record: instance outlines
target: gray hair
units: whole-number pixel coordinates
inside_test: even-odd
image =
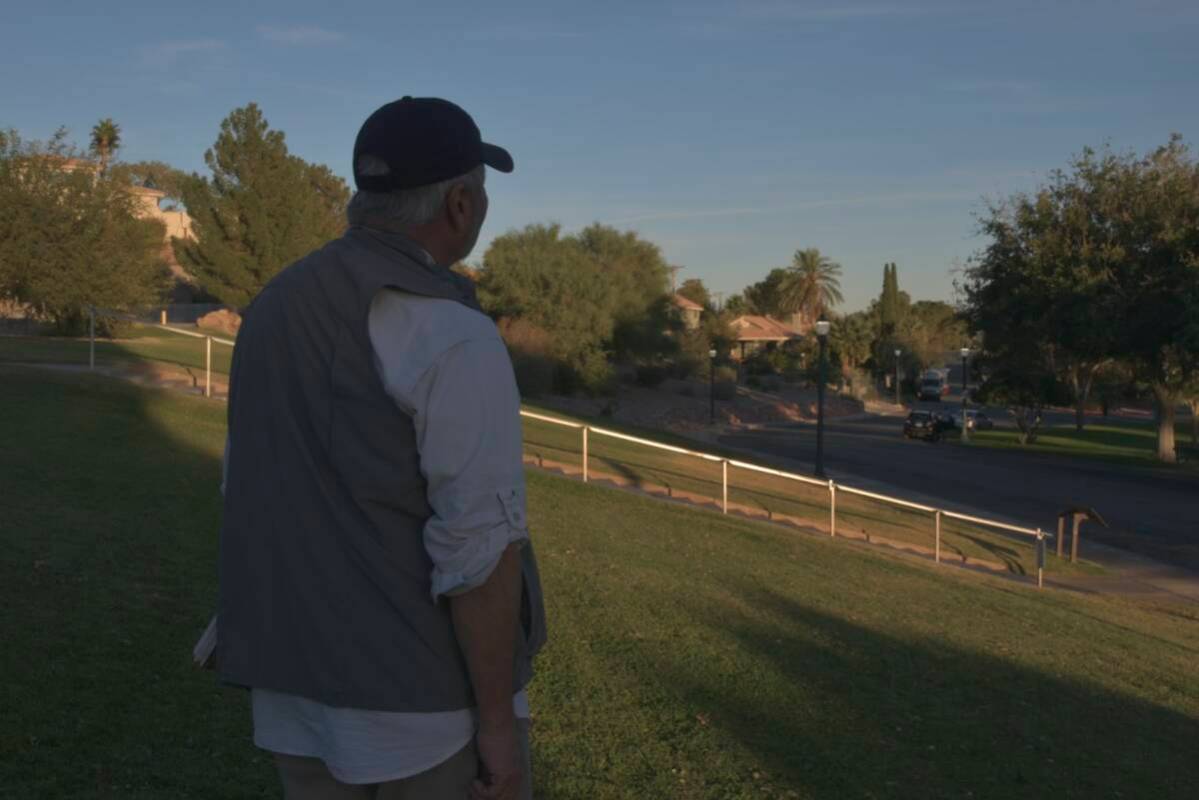
[[[441,209],[450,187],[458,183],[466,184],[470,190],[477,193],[482,189],[485,178],[485,166],[481,164],[467,173],[436,183],[411,189],[382,192],[357,191],[348,205],[346,213],[349,225],[370,225],[391,230],[401,230],[410,226],[431,222]],[[383,160],[371,155],[362,155],[357,162],[357,173],[367,175],[387,175],[391,170]]]

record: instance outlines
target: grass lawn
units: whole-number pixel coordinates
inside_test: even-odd
[[[109,365],[146,361],[158,361],[203,370],[205,363],[205,340],[170,333],[147,327],[135,326],[132,334],[126,338],[115,340],[96,339],[96,356],[98,365]],[[36,337],[14,337],[0,336],[0,362],[59,363],[87,365],[89,358],[89,343],[87,339],[40,336]],[[233,348],[214,342],[212,349],[212,368],[215,373],[229,374]]]
[[[551,638],[531,689],[537,797],[547,800],[607,798],[991,798],[1194,797],[1199,783],[1199,670],[1199,615],[1194,606],[1154,605],[1060,593],[929,566],[773,526],[723,517],[534,472],[529,474],[530,517],[545,583]],[[247,696],[190,667],[190,649],[214,605],[223,404],[103,379],[0,365],[0,500],[3,504],[0,571],[0,794],[7,798],[239,798],[280,796],[271,764],[251,744]]]
[[[650,484],[714,498],[721,497],[721,465],[617,440],[596,436],[591,438],[590,470],[617,475],[639,485]],[[824,525],[829,519],[829,494],[824,488],[742,470],[730,469],[730,501],[772,516],[782,515]],[[936,543],[932,516],[842,493],[838,499],[838,527],[844,532],[852,531],[932,549]],[[1020,574],[1035,574],[1035,547],[1029,537],[1010,535],[976,524],[945,519],[942,526],[942,551],[944,558],[984,559]],[[159,361],[203,369],[204,345],[202,340],[168,334],[147,326],[134,326],[130,338],[118,341],[97,341],[97,361],[102,364]],[[45,337],[0,337],[0,362],[43,362],[87,364],[88,341]],[[527,453],[574,466],[581,465],[581,439],[578,431],[526,418],[524,426]],[[694,441],[667,433],[637,429],[604,420],[575,420],[690,449],[698,449],[741,460],[744,455],[698,446]],[[1093,573],[1103,571],[1090,561],[1073,564],[1050,557],[1047,562],[1047,573]],[[233,348],[213,344],[213,371],[228,374]],[[528,409],[560,418],[572,418],[528,404]]]
[[[592,433],[589,443],[589,470],[616,475],[637,485],[656,485],[717,499],[722,495],[721,464],[659,450]],[[731,467],[729,474],[729,501],[774,515],[786,515],[826,526],[829,519],[829,492],[823,487]],[[935,543],[935,525],[932,515],[841,492],[837,498],[837,524],[840,532],[854,532],[933,549]],[[944,558],[984,559],[1019,574],[1035,574],[1035,547],[1031,537],[1007,533],[972,523],[944,518],[942,524],[942,552]],[[523,422],[526,453],[579,468],[582,462],[581,431],[527,418]],[[681,437],[635,429],[601,420],[585,420],[527,405],[530,410],[563,419],[596,425],[682,447],[741,460],[752,459]],[[1046,573],[1102,573],[1101,567],[1084,560],[1074,564],[1051,555],[1046,562]]]
[[[996,429],[972,432],[970,446],[983,446],[1095,459],[1137,467],[1170,467],[1156,460],[1156,425],[1146,422],[1129,422],[1117,425],[1088,423],[1082,432],[1076,431],[1073,424],[1055,426],[1042,429],[1033,443],[1024,446],[1019,443],[1016,429]],[[1176,423],[1175,434],[1177,443],[1192,446],[1199,445],[1193,438],[1189,419]],[[1199,469],[1199,464],[1192,462],[1181,464],[1180,468]]]

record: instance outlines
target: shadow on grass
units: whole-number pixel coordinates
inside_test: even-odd
[[[191,666],[191,648],[215,606],[217,545],[220,514],[220,448],[224,435],[224,405],[135,388],[119,380],[0,365],[0,474],[0,503],[5,509],[0,531],[0,628],[5,632],[0,657],[0,791],[6,797],[91,797],[152,800],[168,797],[278,797],[278,784],[269,761],[251,745],[248,700],[243,693],[219,688],[212,676]]]
[[[713,620],[710,609],[692,608],[694,625],[718,629],[745,653],[741,661],[753,671],[724,671],[714,663],[697,664],[686,652],[658,653],[650,693],[669,692],[733,747],[748,751],[772,788],[798,790],[799,796],[835,800],[847,797],[1128,797],[1193,798],[1199,777],[1192,746],[1199,736],[1199,719],[1082,681],[1067,679],[1004,658],[928,638],[899,638],[809,606],[769,589],[740,587],[741,602],[768,615],[768,621],[744,619]]]
[[[972,542],[978,548],[984,551],[995,560],[1005,565],[1008,571],[1021,575],[1025,575],[1026,571],[1019,554],[1015,549],[1002,546],[993,540],[979,536],[956,531],[951,534]]]

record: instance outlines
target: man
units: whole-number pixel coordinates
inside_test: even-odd
[[[533,656],[545,640],[540,581],[527,532],[518,396],[510,361],[494,324],[479,310],[471,283],[447,268],[471,253],[486,215],[485,165],[510,173],[514,165],[507,151],[484,142],[468,113],[443,99],[406,97],[376,110],[358,133],[354,151],[355,195],[349,207],[347,234],[283,270],[254,298],[240,330],[231,372],[216,660],[222,682],[251,689],[255,743],[274,754],[287,800],[347,798],[530,798],[527,685]]]

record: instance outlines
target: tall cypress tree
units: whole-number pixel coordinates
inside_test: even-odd
[[[886,341],[894,337],[898,322],[898,287],[894,263],[885,263],[883,287],[879,302],[880,328],[881,340]]]
[[[183,201],[191,217],[196,241],[174,239],[176,255],[181,265],[196,277],[203,289],[224,303],[239,308],[247,305],[265,283],[285,266],[340,234],[345,229],[344,210],[349,198],[348,186],[325,166],[311,164],[289,153],[282,131],[271,130],[256,103],[235,110],[223,121],[215,145],[205,153],[205,161],[212,173],[210,180],[193,174],[182,187]]]

